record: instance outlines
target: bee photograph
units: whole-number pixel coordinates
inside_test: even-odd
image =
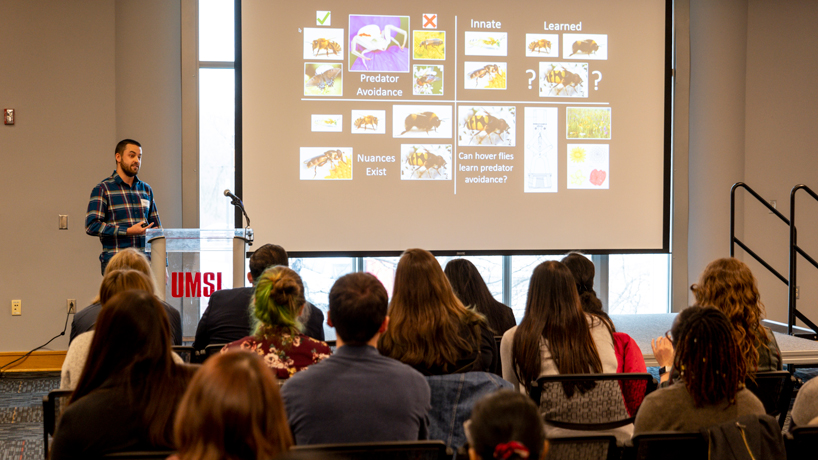
[[[445,31],[419,31],[417,30],[413,32],[413,58],[417,60],[445,60]]]
[[[322,60],[344,60],[343,44],[345,43],[344,34],[344,29],[340,28],[304,28],[304,46],[303,55],[304,59]]]
[[[607,60],[608,47],[606,34],[563,34],[563,59]]]
[[[410,53],[408,35],[410,23],[408,16],[349,15],[349,58],[348,62],[350,71],[359,72],[383,71],[388,72],[410,72]]]
[[[353,148],[326,147],[300,147],[300,180],[352,180],[352,168]]]
[[[443,73],[444,69],[442,65],[413,65],[413,95],[444,95],[443,84]]]
[[[549,57],[558,58],[560,49],[559,46],[559,34],[533,34],[527,33],[525,43],[526,48],[525,52],[527,57]]]
[[[401,144],[401,180],[451,180],[452,148],[452,144]]]
[[[567,144],[567,189],[609,189],[609,144]]]
[[[340,114],[311,114],[311,131],[316,132],[343,132],[343,116]]]
[[[506,83],[507,63],[503,62],[482,62],[464,61],[464,89],[507,89]]]
[[[343,96],[343,79],[342,64],[328,63],[304,63],[304,96]]]
[[[465,31],[465,55],[480,56],[507,56],[507,32],[481,32]]]
[[[611,108],[594,108],[568,107],[566,110],[566,139],[611,139],[612,134],[611,129]]]
[[[393,105],[393,138],[452,138],[452,105]]]
[[[458,145],[463,146],[516,146],[516,106],[464,106],[460,105],[458,115]]]
[[[351,110],[351,118],[352,122],[351,129],[351,134],[385,134],[386,119],[384,110]]]
[[[588,97],[588,63],[570,62],[539,62],[539,97]]]

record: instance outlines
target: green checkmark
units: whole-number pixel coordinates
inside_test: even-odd
[[[324,23],[329,17],[331,13],[332,12],[327,12],[323,19],[319,18],[316,18],[320,25],[323,25]]]

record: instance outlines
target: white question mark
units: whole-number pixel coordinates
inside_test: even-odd
[[[503,183],[506,183],[507,180],[507,176],[504,175],[503,178],[504,178]]]
[[[531,76],[528,81],[528,88],[531,89],[532,89],[532,84],[531,86],[532,81],[536,78],[536,73],[534,70],[530,69],[529,68],[526,72],[526,73],[531,75]]]
[[[602,75],[600,71],[593,71],[592,74],[594,74],[598,76],[598,77],[595,81],[595,90],[598,90],[598,84],[602,79]]]

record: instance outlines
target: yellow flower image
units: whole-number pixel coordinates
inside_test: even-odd
[[[330,174],[324,178],[326,179],[352,179],[352,171],[350,166],[345,157],[335,166],[330,170]]]
[[[577,169],[573,174],[571,174],[569,178],[572,185],[582,185],[585,179],[583,174],[581,170]]]
[[[574,147],[569,154],[569,160],[575,163],[581,163],[585,162],[586,158],[586,150],[581,147]]]
[[[504,89],[506,88],[506,71],[500,71],[499,73],[492,77],[488,83],[487,88]]]

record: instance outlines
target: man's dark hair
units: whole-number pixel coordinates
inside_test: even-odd
[[[265,244],[253,252],[249,262],[250,272],[253,280],[257,280],[268,267],[277,265],[288,266],[288,256],[286,251],[283,247],[273,244]]]
[[[376,335],[386,316],[388,307],[388,296],[386,290],[380,281],[372,274],[359,272],[345,275],[337,280],[331,289],[329,296],[329,317],[335,328],[337,335],[346,345],[364,345]]]
[[[126,147],[128,144],[132,144],[137,146],[141,148],[142,147],[140,143],[132,139],[122,139],[117,145],[115,151],[115,153],[121,154],[125,151]]]

